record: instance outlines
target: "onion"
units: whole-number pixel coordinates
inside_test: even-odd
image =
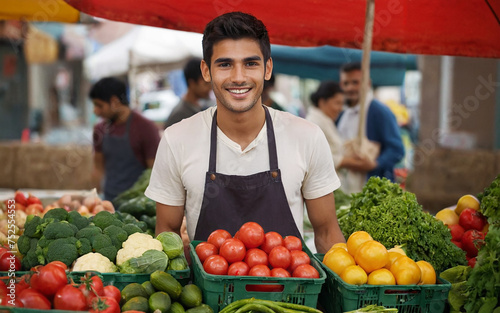
[[[89,207],[87,207],[83,205],[81,205],[78,209],[78,213],[80,213],[82,215],[88,215],[90,212],[88,208]]]
[[[57,200],[59,207],[69,206],[71,203],[72,199],[70,194],[65,194],[67,195],[63,195],[58,201]]]
[[[95,205],[92,211],[93,214],[97,214],[97,213],[105,210],[103,206],[104,205],[98,204],[96,205]]]
[[[103,200],[101,203],[101,205],[105,208],[103,209],[112,213],[116,212],[115,211],[114,205],[112,204],[113,203],[107,200]]]
[[[82,204],[87,207],[90,211],[93,211],[94,207],[97,205],[101,204],[101,201],[99,197],[95,195],[90,195],[86,197],[83,200]]]

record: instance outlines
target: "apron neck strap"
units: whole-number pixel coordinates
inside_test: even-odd
[[[270,168],[271,171],[278,170],[278,163],[276,146],[274,130],[272,120],[269,112],[266,106],[263,106],[265,111],[267,134],[268,148],[269,152]],[[210,146],[209,167],[209,173],[216,173],[216,161],[217,139],[217,110],[215,110],[213,117],[211,129],[211,142]]]

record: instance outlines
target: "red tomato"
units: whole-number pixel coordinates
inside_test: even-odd
[[[221,246],[219,250],[219,254],[225,258],[229,264],[236,262],[242,261],[245,257],[246,253],[246,249],[244,244],[240,239],[230,238],[225,241]]]
[[[459,219],[459,223],[464,229],[465,230],[474,229],[480,231],[483,229],[487,222],[487,221],[483,214],[471,208],[465,208],[460,214]]]
[[[43,294],[49,296],[54,295],[57,291],[68,283],[67,276],[65,270],[61,267],[57,265],[53,264],[47,264],[47,265],[40,267],[38,272],[32,275],[30,283],[32,288],[38,290]]]
[[[291,276],[290,272],[283,268],[273,268],[271,271],[271,276],[274,277],[291,277]]]
[[[247,249],[256,248],[263,244],[265,238],[265,234],[263,229],[258,223],[252,222],[248,222],[243,224],[238,231],[238,237],[245,245]]]
[[[91,277],[86,276],[81,278],[82,283],[80,284],[79,289],[85,297],[86,301],[88,307],[91,307],[94,298],[100,296],[104,296],[104,288],[102,280],[99,276],[95,275]]]
[[[23,290],[28,289],[30,286],[27,281],[30,279],[30,277],[29,279],[30,274],[22,275],[20,281],[15,284],[15,293],[16,295],[20,294]]]
[[[18,191],[15,192],[14,198],[15,202],[20,204],[24,206],[27,206],[27,199],[23,192],[22,192],[18,190]]]
[[[458,248],[463,249],[461,241],[457,241],[451,240],[451,242],[455,244]]]
[[[118,303],[112,298],[108,297],[96,297],[93,301],[89,313],[120,313],[120,307]]]
[[[66,285],[59,289],[56,293],[53,300],[54,309],[62,310],[83,311],[87,309],[88,307],[84,294],[77,288],[71,285]]]
[[[28,195],[27,202],[27,206],[30,206],[32,204],[38,204],[42,205],[42,203],[40,199],[36,197],[29,193]]]
[[[210,234],[207,240],[207,242],[212,244],[218,249],[219,249],[223,242],[227,239],[232,238],[231,234],[227,231],[222,229],[217,229]]]
[[[53,261],[48,264],[53,264],[61,267],[65,270],[67,270],[67,265],[64,263],[60,261],[56,261],[58,260],[54,261]]]
[[[271,277],[271,271],[267,265],[259,264],[250,268],[248,275],[251,276]]]
[[[287,249],[291,251],[294,250],[302,250],[302,243],[300,239],[298,237],[294,236],[286,236],[283,240],[283,244]]]
[[[308,264],[301,264],[293,271],[292,276],[292,277],[305,278],[319,278],[319,273],[312,265]]]
[[[250,249],[247,251],[244,261],[248,264],[250,268],[255,267],[253,266],[261,264],[267,266],[268,264],[268,256],[263,250],[256,248],[252,248],[254,249]]]
[[[116,287],[112,285],[109,285],[104,287],[104,296],[107,297],[113,298],[118,303],[120,303],[121,299],[121,294],[120,290]]]
[[[471,266],[469,267],[474,268],[476,263],[476,257],[472,258],[471,257],[468,261],[468,266]]]
[[[19,295],[17,295],[17,299],[22,302],[24,307],[27,308],[37,309],[42,310],[50,310],[51,308],[51,304],[49,300],[43,295],[38,291],[33,289],[24,289]]]
[[[303,264],[310,264],[310,258],[307,254],[306,252],[298,250],[294,250],[290,251],[291,256],[291,260],[290,265],[288,269],[291,273],[300,265]]]
[[[279,233],[272,231],[265,233],[264,243],[259,247],[268,254],[269,254],[274,247],[283,245],[283,239],[282,237]]]
[[[226,260],[222,256],[218,255],[212,255],[207,258],[203,264],[203,267],[206,272],[210,274],[217,275],[226,275],[228,270],[228,264]]]
[[[274,268],[280,268],[287,269],[289,266],[291,262],[291,254],[289,250],[283,246],[278,246],[273,248],[269,254],[269,264]]]
[[[28,205],[25,209],[26,214],[31,215],[35,215],[43,212],[43,207],[42,205],[37,203],[33,203],[33,204]]]
[[[6,285],[1,279],[0,282],[0,299],[5,297],[8,293],[8,290]]]
[[[201,242],[195,247],[195,251],[199,258],[202,264],[210,255],[217,255],[218,253],[218,249],[214,244],[206,242]]]
[[[466,252],[468,257],[471,258],[477,256],[478,250],[478,248],[482,246],[484,243],[485,234],[481,232],[474,229],[471,229],[466,231],[462,237],[461,244],[462,242],[462,249]]]
[[[247,276],[250,268],[249,267],[245,262],[239,261],[241,262],[237,262],[230,264],[228,270],[227,275],[232,276]]]
[[[463,227],[459,224],[454,224],[456,225],[447,225],[450,230],[450,232],[452,236],[452,240],[455,241],[461,241],[461,239],[465,231]]]
[[[18,258],[7,250],[3,250],[5,251],[0,252],[0,271],[9,271],[9,269],[16,270],[14,271],[19,271],[21,268],[21,264]]]
[[[23,303],[18,299],[16,298],[12,299],[9,297],[0,297],[0,306],[19,307],[24,307]],[[3,312],[2,310],[1,312]]]

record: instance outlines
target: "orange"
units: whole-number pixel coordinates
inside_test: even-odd
[[[394,275],[388,270],[388,269],[384,268],[383,269],[379,269],[374,271],[368,275],[368,278],[367,283],[370,285],[395,285],[396,283]]]
[[[421,276],[421,271],[419,266],[413,260],[406,256],[401,256],[395,260],[390,269],[394,276],[398,285],[406,285],[419,284]]]
[[[361,285],[366,283],[368,278],[366,273],[360,266],[356,265],[351,265],[344,269],[340,276],[343,281],[349,284],[357,285]]]
[[[367,241],[372,240],[374,240],[373,239],[370,234],[364,231],[357,231],[353,233],[352,233],[349,237],[346,244],[347,248],[347,251],[353,256],[355,256],[356,252],[360,245]]]
[[[391,267],[395,260],[400,257],[405,255],[402,254],[398,252],[388,250],[388,261],[386,265],[385,266],[386,269],[390,270]]]
[[[366,242],[359,246],[356,253],[354,258],[357,264],[363,268],[365,272],[370,273],[376,270],[384,267],[389,261],[388,254],[387,250],[384,245],[377,241],[372,240]]]
[[[415,262],[419,267],[421,271],[421,275],[420,282],[417,284],[421,285],[434,284],[436,283],[436,274],[434,269],[432,265],[429,263],[423,260]]]
[[[348,252],[341,248],[337,248],[332,251],[325,254],[323,261],[324,264],[334,272],[339,275],[340,275],[345,268],[351,265],[356,265],[354,259]]]
[[[337,243],[333,245],[330,249],[330,250],[336,248],[342,248],[346,250],[347,252],[347,247],[346,243],[340,242],[342,243]]]
[[[402,247],[397,245],[387,251],[390,252],[395,252],[399,253],[403,255],[406,255],[406,252],[401,248]]]
[[[454,225],[458,224],[459,220],[459,217],[455,211],[451,209],[446,208],[441,210],[434,216],[439,220],[440,220],[446,225]]]
[[[466,208],[471,208],[475,210],[479,210],[480,204],[479,200],[474,196],[469,194],[461,197],[458,201],[455,209],[455,213],[459,216],[462,211]]]

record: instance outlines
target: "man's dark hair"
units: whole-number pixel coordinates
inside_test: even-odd
[[[107,102],[109,102],[112,96],[116,96],[123,105],[129,105],[129,101],[127,95],[127,89],[126,84],[122,81],[114,77],[107,77],[100,80],[93,85],[89,93],[89,97],[92,99],[98,99]]]
[[[348,73],[357,70],[361,71],[361,63],[359,62],[352,62],[350,63],[345,64],[340,68],[341,72]]]
[[[250,14],[239,12],[230,12],[217,17],[207,24],[205,28],[202,42],[203,48],[203,57],[209,69],[211,65],[211,60],[213,53],[213,45],[225,39],[231,39],[235,40],[244,38],[255,39],[259,44],[265,63],[270,58],[271,52],[270,42],[267,30],[264,24],[259,20]]]
[[[199,58],[191,58],[184,67],[183,71],[187,86],[189,87],[189,80],[192,80],[196,82],[202,75],[200,67],[201,59]]]
[[[265,80],[264,83],[263,89],[266,90],[264,89],[272,88],[275,84],[275,78],[274,73],[272,73],[270,78],[269,80]]]
[[[329,98],[334,96],[339,93],[342,93],[342,91],[339,85],[339,84],[334,81],[323,81],[315,92],[311,94],[310,98],[314,106],[317,107],[319,106],[319,100],[322,99],[329,99]]]

